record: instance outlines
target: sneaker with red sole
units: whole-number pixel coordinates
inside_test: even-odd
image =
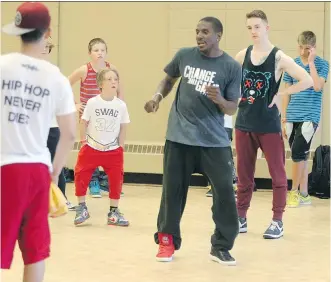
[[[169,234],[159,233],[158,234],[159,244],[159,248],[158,252],[156,256],[156,260],[160,262],[168,262],[172,261],[175,248],[173,242],[173,236]]]

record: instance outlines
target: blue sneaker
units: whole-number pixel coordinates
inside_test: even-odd
[[[101,197],[100,186],[99,181],[91,181],[89,185],[90,190],[90,194],[92,197],[93,198],[101,198],[102,196]]]

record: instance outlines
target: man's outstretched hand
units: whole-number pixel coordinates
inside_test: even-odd
[[[144,108],[147,113],[156,112],[158,110],[159,106],[159,102],[156,102],[155,100],[151,100],[147,102],[146,103],[144,107]]]

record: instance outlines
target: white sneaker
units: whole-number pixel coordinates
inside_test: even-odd
[[[67,205],[69,211],[75,211],[75,206],[73,206],[71,202],[67,201],[66,205]]]

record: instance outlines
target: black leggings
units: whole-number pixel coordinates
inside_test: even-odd
[[[51,160],[53,161],[55,155],[56,149],[60,136],[60,132],[58,127],[52,127],[54,128],[50,128],[50,129],[47,142],[47,146],[50,152],[51,156]],[[64,173],[64,169],[63,168],[59,176],[58,186],[62,192],[65,197],[66,182]]]

